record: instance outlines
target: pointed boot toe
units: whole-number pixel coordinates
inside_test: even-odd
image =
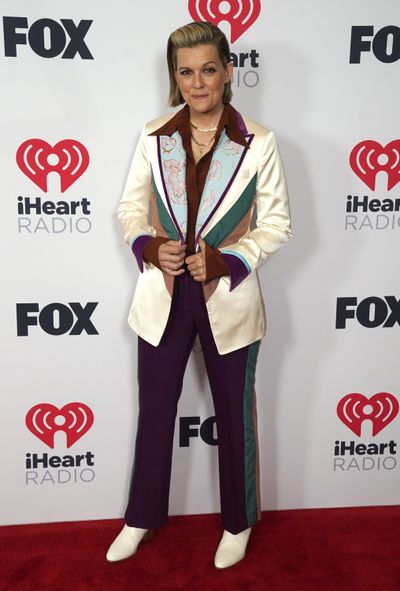
[[[250,534],[252,528],[249,528],[237,534],[232,534],[225,530],[217,550],[215,557],[214,564],[217,569],[223,569],[232,566],[243,559],[246,554],[246,549]]]
[[[112,563],[124,560],[134,555],[141,541],[148,541],[152,538],[153,530],[148,530],[125,525],[121,531],[110,546],[106,555],[106,560]]]

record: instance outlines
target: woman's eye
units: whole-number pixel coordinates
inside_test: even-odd
[[[213,68],[206,68],[205,71],[207,73],[215,73],[216,70]]]
[[[182,76],[186,76],[190,74],[190,70],[181,70],[180,73]]]

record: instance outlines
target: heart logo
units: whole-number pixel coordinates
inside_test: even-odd
[[[89,164],[89,154],[84,145],[75,140],[69,139],[65,139],[59,142],[53,147],[42,139],[29,139],[21,144],[18,149],[16,155],[17,163],[21,171],[43,191],[47,193],[47,175],[51,172],[57,172],[60,177],[62,193],[68,189],[86,170]]]
[[[397,415],[399,411],[399,403],[396,397],[389,393],[385,392],[381,392],[374,395],[370,399],[359,393],[351,393],[341,399],[337,407],[337,414],[341,421],[358,436],[361,436],[361,429],[363,421],[367,419],[371,421],[373,426],[372,435],[375,436],[387,426]]]
[[[390,190],[400,181],[400,140],[398,139],[389,143],[384,147],[376,141],[370,140],[365,140],[357,144],[351,152],[349,160],[351,168],[355,173],[371,190],[375,190],[376,176],[380,171],[386,172],[388,178],[387,189]]]
[[[54,405],[46,403],[40,403],[31,408],[28,412],[25,419],[26,425],[31,432],[50,448],[54,448],[54,436],[57,431],[63,431],[66,435],[67,449],[75,443],[90,429],[94,421],[94,416],[92,410],[85,404],[78,402],[72,402],[59,409]]]
[[[226,21],[230,24],[231,32],[231,42],[233,43],[248,29],[249,29],[259,16],[261,9],[261,0],[231,0],[227,1],[215,0],[189,0],[188,7],[190,14],[194,21],[208,21],[217,26],[222,21]]]

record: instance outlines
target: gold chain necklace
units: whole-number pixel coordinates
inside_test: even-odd
[[[201,143],[196,140],[193,135],[191,136],[195,144],[202,147],[206,147],[207,146],[213,142],[215,138],[215,135],[213,136],[211,140],[205,143]]]
[[[205,143],[201,143],[196,140],[192,134],[191,137],[194,143],[198,146],[199,146],[199,159],[201,159],[203,155],[203,149],[208,146],[214,141],[215,137],[215,134],[209,141]]]
[[[217,130],[217,126],[215,126],[209,129],[202,128],[198,127],[190,120],[190,123],[193,128],[200,132],[206,133],[207,132],[215,131]]]

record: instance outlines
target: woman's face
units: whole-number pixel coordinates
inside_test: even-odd
[[[190,48],[179,48],[177,51],[177,67],[175,73],[175,77],[184,101],[189,105],[192,114],[206,114],[210,115],[219,113],[222,106],[222,98],[224,90],[224,84],[229,81],[232,77],[233,66],[230,62],[225,69],[219,57],[217,49],[214,45],[206,44]]]

